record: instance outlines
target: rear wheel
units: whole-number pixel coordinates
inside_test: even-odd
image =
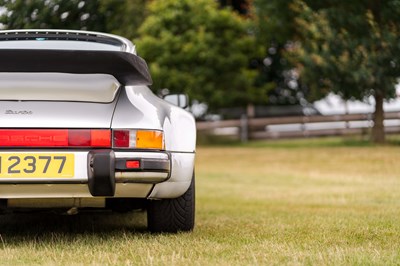
[[[193,175],[191,184],[187,191],[181,196],[174,199],[152,200],[148,202],[147,212],[148,228],[151,232],[169,232],[188,231],[192,231],[194,227],[195,213],[195,179]]]

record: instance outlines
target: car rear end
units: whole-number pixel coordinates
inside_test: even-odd
[[[2,31],[0,35],[0,56],[10,60],[10,64],[0,63],[0,197],[3,209],[11,210],[30,208],[64,208],[75,214],[80,208],[99,208],[117,210],[126,210],[141,208],[148,210],[150,231],[169,231],[192,230],[194,223],[194,162],[195,136],[194,121],[191,115],[179,108],[166,103],[151,93],[147,86],[151,84],[151,79],[144,61],[135,55],[134,46],[127,40],[117,36],[96,33],[61,31]],[[183,198],[185,205],[191,205],[181,214],[175,203],[181,204]],[[183,223],[178,219],[163,217],[170,214],[187,217]]]

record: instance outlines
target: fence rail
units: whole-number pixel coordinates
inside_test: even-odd
[[[244,141],[248,139],[292,138],[297,137],[328,136],[358,134],[368,134],[369,131],[373,124],[372,120],[373,116],[370,112],[367,114],[350,114],[322,116],[323,115],[309,116],[283,117],[263,118],[248,118],[243,115],[241,119],[233,120],[226,120],[207,122],[197,122],[197,129],[200,134],[204,134],[225,135],[235,137]],[[400,132],[400,112],[386,112],[384,116],[385,118],[385,131],[388,133],[396,133]]]

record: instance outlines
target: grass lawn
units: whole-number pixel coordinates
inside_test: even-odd
[[[315,265],[399,265],[400,258],[400,145],[377,146],[343,142],[339,139],[323,139],[270,142],[255,142],[244,145],[198,147],[196,175],[197,185],[197,223],[194,233],[155,235],[145,232],[145,215],[139,212],[126,215],[96,214],[79,214],[75,216],[64,216],[52,214],[17,214],[0,216],[0,264],[13,265],[29,264],[90,265],[252,265],[310,264]]]

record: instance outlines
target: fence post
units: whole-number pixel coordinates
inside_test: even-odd
[[[248,129],[248,118],[246,114],[242,114],[241,116],[240,123],[240,139],[243,143],[247,142],[249,138]]]

